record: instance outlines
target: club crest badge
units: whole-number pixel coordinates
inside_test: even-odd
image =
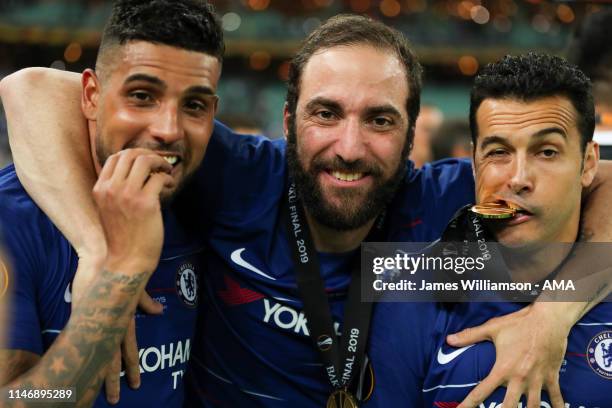
[[[198,278],[193,265],[189,263],[185,263],[179,269],[176,278],[176,288],[178,296],[187,307],[196,307],[198,299]]]
[[[587,348],[587,360],[590,367],[599,375],[607,379],[612,380],[612,330],[607,330],[596,335],[590,342]]]

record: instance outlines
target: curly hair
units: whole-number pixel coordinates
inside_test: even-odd
[[[497,62],[486,65],[475,79],[471,92],[470,103],[470,123],[472,142],[476,144],[478,133],[476,114],[479,107],[485,99],[501,99],[508,98],[529,101],[552,96],[563,96],[568,98],[577,112],[577,127],[581,136],[581,147],[583,152],[587,143],[592,140],[595,124],[595,117],[591,83],[588,77],[578,68],[560,57],[534,52],[525,55],[515,56],[507,55]]]

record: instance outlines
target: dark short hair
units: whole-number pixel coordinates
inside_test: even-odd
[[[225,50],[221,26],[212,6],[206,0],[117,0],[113,5],[110,17],[103,31],[98,58],[98,62],[106,49],[114,45],[123,45],[131,41],[143,41],[171,46],[187,50],[205,53],[214,56],[221,62]]]
[[[342,14],[331,18],[311,33],[306,39],[291,61],[289,69],[288,84],[286,99],[288,110],[291,114],[295,114],[300,91],[300,81],[303,70],[308,61],[317,51],[339,46],[368,45],[378,49],[389,50],[393,52],[402,63],[405,69],[409,95],[406,104],[409,122],[407,139],[409,147],[412,143],[414,136],[414,125],[419,112],[421,87],[421,75],[422,69],[407,40],[402,33],[382,23],[363,16]]]
[[[563,96],[569,99],[577,113],[577,127],[581,136],[581,147],[584,152],[586,144],[592,140],[595,124],[594,107],[591,82],[582,71],[562,58],[545,54],[533,52],[525,55],[515,56],[506,55],[498,62],[487,64],[475,79],[471,92],[470,109],[470,122],[472,141],[475,147],[478,134],[476,115],[478,108],[485,99],[516,99],[528,102],[549,96]]]

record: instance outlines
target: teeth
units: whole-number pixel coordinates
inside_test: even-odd
[[[342,173],[338,171],[334,171],[330,174],[332,174],[332,176],[339,180],[346,181],[353,181],[361,179],[363,177],[363,173]]]
[[[175,165],[177,163],[178,159],[178,157],[176,156],[163,156],[164,159],[171,165]]]

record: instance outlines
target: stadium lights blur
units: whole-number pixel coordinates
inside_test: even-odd
[[[81,58],[82,54],[82,48],[80,44],[75,42],[73,42],[68,45],[65,50],[64,55],[64,59],[69,63],[73,63],[77,61]]]
[[[288,61],[283,61],[279,66],[277,72],[279,79],[283,81],[287,81],[289,77],[289,70],[290,62]]]
[[[472,7],[470,11],[470,16],[475,23],[480,24],[485,24],[489,21],[490,17],[490,13],[489,13],[488,9],[483,6],[479,5]]]
[[[459,69],[463,75],[468,76],[472,76],[476,74],[478,70],[479,66],[477,59],[473,56],[469,55],[461,56],[458,61],[458,65]]]
[[[460,2],[457,6],[457,13],[461,18],[465,20],[469,20],[471,17],[471,11],[475,5],[472,1],[466,0]]]
[[[569,24],[573,22],[575,18],[575,15],[571,7],[565,4],[562,4],[557,7],[556,14],[560,21],[566,24]]]
[[[358,13],[364,13],[370,9],[371,5],[371,1],[369,0],[351,0],[350,2],[350,6],[353,12]]]
[[[242,21],[240,15],[234,12],[228,12],[222,16],[221,23],[222,21],[222,26],[224,30],[229,32],[237,30],[240,26]]]
[[[260,71],[264,70],[270,66],[271,60],[271,54],[266,51],[255,51],[250,55],[249,59],[249,63],[250,67],[254,70]]]
[[[269,7],[270,3],[270,0],[248,0],[248,3],[249,7],[256,11],[261,11],[265,10]]]
[[[387,17],[396,17],[401,11],[401,4],[396,0],[383,0],[380,4],[379,8],[382,14]]]

